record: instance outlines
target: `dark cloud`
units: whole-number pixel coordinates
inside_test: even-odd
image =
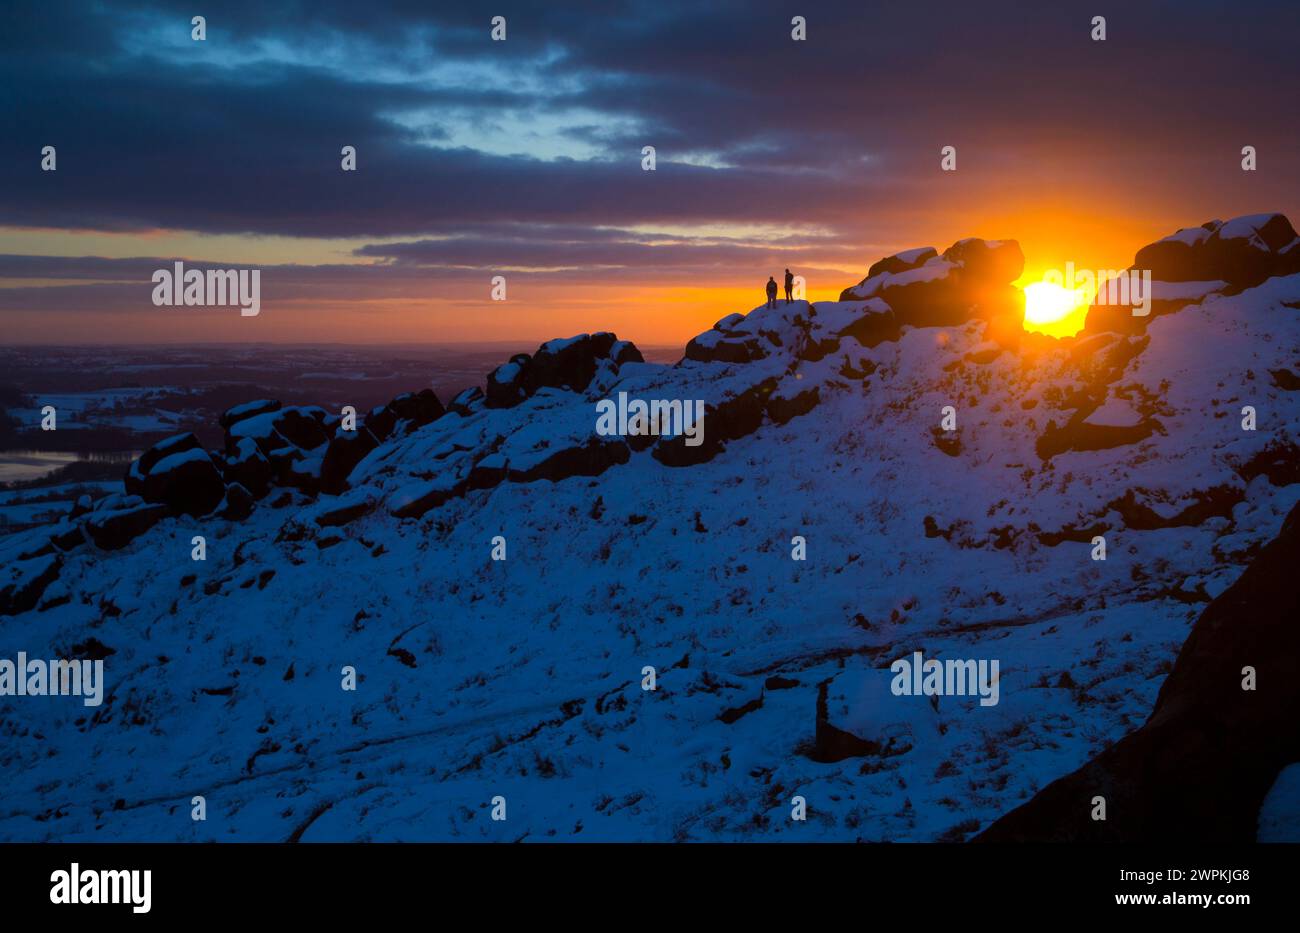
[[[555,260],[567,226],[810,223],[862,238],[919,209],[943,143],[961,144],[964,171],[1012,190],[1027,179],[1088,172],[1121,179],[1139,196],[1144,177],[1201,192],[1246,141],[1273,167],[1262,209],[1296,207],[1295,89],[1300,72],[1293,46],[1300,20],[1297,4],[1129,3],[1109,13],[1107,43],[1092,43],[1086,34],[1097,4],[951,3],[910,4],[802,3],[811,40],[789,42],[791,5],[774,3],[616,2],[548,4],[234,1],[209,12],[206,48],[187,39],[193,3],[129,1],[110,5],[25,3],[6,6],[0,37],[0,224],[122,231],[160,228],[318,237],[421,237],[452,227],[478,225],[479,233],[443,251],[477,263],[492,249],[485,224],[524,224],[499,242],[539,263]],[[597,158],[545,159],[496,154],[457,143],[489,124],[509,127],[516,112],[556,124],[555,137],[597,149]],[[663,249],[661,265],[678,266],[692,246],[609,243],[575,232],[569,253],[585,261],[643,266],[638,254]],[[485,67],[490,80],[412,80],[422,67],[473,76]],[[510,21],[507,43],[488,42],[489,19],[500,12]],[[357,146],[361,171],[344,174],[337,165],[342,144]],[[39,149],[58,146],[59,172],[38,172]],[[640,172],[640,146],[658,147],[659,171]],[[429,245],[368,253],[405,262]],[[425,116],[420,127],[392,119],[416,111]],[[258,48],[281,52],[243,62]],[[517,242],[529,228],[541,239]]]

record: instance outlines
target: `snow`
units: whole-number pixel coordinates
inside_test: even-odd
[[[1103,405],[1099,407],[1084,420],[1085,424],[1116,427],[1129,427],[1138,425],[1144,420],[1143,416],[1131,400],[1115,397],[1109,397]]]
[[[149,472],[151,476],[160,475],[180,467],[185,463],[210,461],[210,455],[202,448],[194,448],[189,450],[167,456],[157,462]]]
[[[1123,447],[1038,458],[1035,439],[1079,410],[1072,398],[1092,378],[1067,345],[962,364],[989,340],[985,324],[913,329],[869,349],[849,337],[815,363],[795,358],[798,315],[826,334],[883,304],[865,300],[759,308],[729,325],[765,341],[771,355],[749,364],[627,365],[584,393],[544,390],[513,407],[446,416],[376,449],[354,471],[346,498],[269,495],[244,522],[169,517],[132,542],[127,557],[84,548],[67,553],[46,609],[5,618],[6,640],[35,654],[95,638],[110,647],[104,710],[88,721],[79,705],[0,699],[8,735],[0,840],[54,840],[328,840],[930,840],[995,819],[1141,724],[1203,603],[1181,603],[1168,590],[1223,592],[1300,498],[1300,487],[1242,480],[1235,467],[1274,440],[1300,437],[1295,398],[1260,376],[1300,353],[1299,275],[1151,319],[1146,347],[1112,379],[1091,423],[1120,425],[1151,409],[1165,430]],[[785,395],[816,386],[822,401],[812,412],[733,440],[709,462],[670,468],[645,449],[599,475],[463,489],[472,467],[520,469],[593,438],[598,397],[701,399],[713,406],[771,379]],[[897,697],[889,690],[889,663],[919,650],[931,658],[998,659],[1000,703],[984,708],[973,697]],[[1232,512],[1184,528],[1129,529],[1114,502],[1127,491],[1165,517],[1217,485],[1241,493]],[[911,739],[910,749],[825,762],[811,757],[821,683],[826,685],[829,722],[849,731]],[[955,458],[937,448],[932,435],[946,404],[957,408],[961,450]],[[1093,562],[1085,539],[1049,536],[1098,523],[1107,527],[1109,559]],[[317,515],[374,498],[380,508],[323,529]],[[1262,832],[1295,814],[1294,792],[1277,790],[1281,817],[1261,814]],[[40,543],[40,534],[0,538],[5,559]],[[493,795],[509,799],[507,823],[486,818]],[[1261,431],[1239,429],[1243,404],[1260,410]],[[208,821],[188,819],[192,795],[208,797]],[[807,798],[809,821],[788,820],[792,795]],[[193,535],[208,537],[208,561],[189,559]],[[361,675],[354,694],[339,689],[344,664]],[[867,382],[839,374],[866,361],[876,368]],[[507,537],[508,560],[490,559],[493,536]],[[806,537],[808,560],[790,560],[793,536]],[[657,689],[641,690],[644,666],[656,667]]]
[[[918,247],[901,252],[896,254],[896,258],[905,263],[910,264],[914,264],[923,256],[931,252],[938,252],[932,247]]]
[[[1209,239],[1212,235],[1212,231],[1203,227],[1193,227],[1189,228],[1182,228],[1175,233],[1163,238],[1158,242],[1176,242],[1191,246],[1195,246]]]
[[[520,364],[511,362],[502,365],[494,371],[493,378],[497,383],[507,384],[516,381],[521,371]]]
[[[1257,236],[1257,231],[1277,215],[1270,213],[1260,213],[1262,214],[1247,215],[1235,218],[1225,223],[1218,231],[1218,238],[1223,239],[1248,239],[1255,248],[1268,251],[1268,246]]]

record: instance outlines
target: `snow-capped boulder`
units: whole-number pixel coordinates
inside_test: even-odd
[[[85,523],[86,533],[95,545],[104,550],[115,550],[123,548],[133,540],[146,532],[169,514],[167,506],[159,504],[142,504],[123,508],[94,512]]]
[[[1140,249],[1135,256],[1133,268],[1150,271],[1154,280],[1169,282],[1221,280],[1239,288],[1255,285],[1272,276],[1292,274],[1300,270],[1300,240],[1287,217],[1279,213],[1265,213],[1239,217],[1225,222],[1214,220],[1196,228],[1187,228]]]
[[[487,377],[486,405],[490,408],[509,408],[528,398],[527,377],[532,358],[529,354],[516,354],[506,363],[498,367]]]
[[[584,334],[564,339],[555,339],[542,344],[533,356],[524,379],[530,393],[541,387],[566,388],[576,392],[584,392],[596,373],[598,360],[608,359],[618,338],[613,333],[600,332],[593,334]]]
[[[485,396],[482,390],[476,386],[465,389],[456,395],[448,405],[448,411],[466,417],[473,413],[477,407],[483,404]]]
[[[124,478],[125,493],[129,495],[142,496],[146,477],[158,462],[172,455],[195,450],[203,450],[202,446],[193,433],[182,433],[163,440],[143,452],[129,467]],[[111,507],[111,503],[101,500],[96,507]]]
[[[289,444],[303,450],[310,450],[325,444],[328,438],[324,423],[328,412],[317,406],[294,406],[249,416],[231,424],[226,433],[227,450],[234,450],[241,440],[247,438],[253,440],[262,451],[268,454]]]
[[[933,247],[921,247],[904,251],[881,259],[872,264],[869,268],[866,281],[876,276],[901,273],[918,267],[935,258],[939,255],[937,250]]]
[[[323,493],[336,495],[347,489],[349,475],[362,459],[379,445],[379,440],[370,432],[368,423],[349,433],[338,429],[330,441],[323,458],[320,475],[320,488]]]
[[[227,430],[236,423],[247,418],[279,410],[282,406],[278,400],[262,399],[240,404],[227,409],[220,417],[219,423],[222,428]]]
[[[254,497],[244,486],[237,482],[227,485],[225,498],[219,510],[220,516],[226,520],[235,521],[242,521],[251,514],[255,505]]]
[[[208,514],[218,507],[225,495],[225,485],[220,471],[212,456],[205,450],[198,448],[172,454],[156,462],[144,478],[142,496],[146,502],[162,504],[176,511],[196,516]]]
[[[240,485],[257,499],[262,498],[269,490],[274,474],[274,469],[253,438],[243,437],[235,445],[233,451],[226,456],[222,467],[223,479],[228,483]]]
[[[1009,284],[1023,273],[1024,258],[1018,242],[1013,240],[991,241],[969,238],[954,243],[942,256],[934,255],[931,249],[915,250],[890,258],[897,260],[868,275],[859,285],[843,290],[840,302],[861,301],[874,298],[881,300],[893,311],[899,325],[910,325],[919,327],[959,325],[976,316],[988,319],[1012,319],[1017,326],[1024,310],[1019,292]],[[1008,326],[1006,336],[1019,336]]]
[[[414,393],[404,393],[394,398],[386,407],[397,419],[396,431],[403,433],[428,424],[443,416],[445,412],[444,407],[432,389],[426,388]]]
[[[1228,221],[1212,220],[1198,227],[1186,228],[1139,249],[1128,272],[1151,275],[1150,305],[1146,314],[1133,314],[1135,301],[1111,301],[1114,296],[1107,283],[1099,283],[1098,297],[1087,313],[1085,332],[1090,334],[1103,332],[1140,333],[1156,318],[1202,302],[1214,294],[1232,294],[1261,283],[1271,277],[1300,273],[1300,239],[1288,219],[1278,212],[1238,217]]]

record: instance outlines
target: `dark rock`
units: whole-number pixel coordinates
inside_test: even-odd
[[[854,337],[863,347],[872,348],[883,342],[898,339],[900,335],[900,326],[898,318],[890,307],[882,311],[865,309],[848,324],[836,333],[837,337]]]
[[[687,444],[684,435],[660,438],[651,453],[654,458],[667,466],[680,467],[706,462],[725,449],[725,441],[742,438],[756,431],[763,421],[767,400],[778,384],[776,378],[769,378],[725,400],[716,406],[705,404],[703,441],[693,446]]]
[[[315,523],[321,527],[341,526],[352,522],[372,511],[376,504],[374,498],[366,497],[343,499],[317,512],[315,516]]]
[[[385,405],[372,409],[365,419],[364,426],[377,441],[383,441],[390,435],[397,422],[397,417],[390,408]]]
[[[1300,270],[1300,252],[1295,248],[1296,232],[1285,215],[1275,213],[1240,217],[1225,223],[1216,220],[1148,245],[1137,251],[1132,269],[1149,270],[1154,280],[1170,282],[1222,280],[1238,288],[1253,287],[1271,276],[1291,274]]]
[[[192,433],[182,433],[159,442],[144,452],[131,464],[124,478],[124,488],[128,495],[143,496],[145,478],[159,461],[171,456],[193,450],[202,450],[202,445]]]
[[[593,335],[583,334],[572,338],[552,340],[540,345],[524,380],[529,394],[541,387],[566,388],[576,392],[585,391],[598,369],[598,360],[607,358],[617,339],[612,333],[598,333]]]
[[[1284,486],[1300,482],[1300,447],[1288,441],[1273,440],[1249,458],[1235,465],[1236,472],[1248,483],[1258,476],[1264,475],[1272,486]]]
[[[1091,451],[1111,449],[1140,442],[1158,430],[1163,430],[1159,422],[1153,419],[1144,419],[1134,425],[1111,425],[1089,424],[1077,413],[1062,427],[1058,427],[1054,421],[1049,421],[1043,433],[1034,444],[1040,458],[1046,461],[1066,451]]]
[[[909,250],[886,257],[874,263],[869,269],[867,279],[883,274],[893,274],[910,270],[918,267],[939,255],[934,247],[923,247]]]
[[[631,341],[623,340],[617,340],[610,346],[609,357],[616,365],[620,366],[626,363],[645,363],[644,357],[637,347]]]
[[[198,517],[209,513],[218,507],[225,495],[225,484],[215,462],[207,452],[199,448],[175,453],[156,462],[144,478],[142,496],[146,502],[165,504],[171,509]]]
[[[524,483],[544,479],[556,482],[572,476],[596,476],[613,466],[626,463],[630,458],[630,451],[626,443],[620,438],[607,438],[591,437],[584,445],[560,449],[544,460],[524,470],[510,469],[508,473],[510,481]]]
[[[269,490],[274,473],[274,467],[251,438],[242,438],[235,447],[234,451],[225,458],[222,473],[225,482],[229,484],[239,484],[257,499],[263,498]]]
[[[698,335],[687,343],[684,353],[686,359],[702,362],[717,362],[742,364],[767,357],[767,353],[758,337],[750,335],[740,335],[733,338],[712,330]]]
[[[942,259],[958,264],[962,270],[962,279],[967,286],[974,284],[1009,285],[1024,273],[1024,255],[1017,241],[1013,240],[991,241],[974,238],[959,240],[943,253]]]
[[[784,424],[796,417],[810,412],[820,401],[819,387],[815,385],[791,396],[785,396],[774,393],[767,399],[766,412],[773,422],[777,424]]]
[[[531,357],[527,354],[517,354],[490,374],[487,379],[486,406],[490,408],[510,408],[528,398],[527,377],[531,364]]]
[[[398,518],[416,518],[454,498],[463,495],[466,489],[465,482],[447,477],[439,477],[419,486],[406,489],[399,492],[388,501],[389,513]]]
[[[322,462],[320,478],[320,488],[323,493],[334,495],[341,493],[348,488],[348,478],[356,466],[373,450],[377,447],[379,442],[366,426],[352,432],[337,432],[330,441]]]
[[[1208,605],[1194,626],[1160,692],[1147,723],[1071,774],[1050,784],[1029,801],[997,820],[976,841],[1007,842],[1101,842],[1218,845],[1246,844],[1255,841],[1259,808],[1281,769],[1300,758],[1300,648],[1300,588],[1295,587],[1295,568],[1300,565],[1300,509],[1298,505],[1288,516],[1278,537],[1266,546],[1237,581]],[[1091,820],[1091,798],[1105,797],[1108,820]],[[1243,690],[1243,668],[1254,668],[1259,689]]]
[[[224,505],[220,513],[222,518],[233,521],[241,521],[249,516],[253,510],[255,500],[251,493],[243,486],[237,482],[231,484],[227,487]]]
[[[279,410],[282,406],[278,400],[263,399],[245,403],[229,408],[220,416],[219,423],[222,428],[227,431],[233,425],[247,418]]]
[[[449,411],[466,417],[474,412],[476,404],[484,399],[484,392],[476,386],[461,391],[448,405]]]
[[[149,504],[111,511],[94,513],[86,522],[85,529],[92,542],[98,547],[105,550],[116,550],[124,547],[132,540],[150,529],[168,514],[168,508],[160,504]]]
[[[427,388],[415,393],[405,393],[394,398],[387,407],[400,423],[406,422],[405,431],[421,427],[441,417],[446,410],[432,389]]]
[[[466,479],[468,490],[493,488],[506,480],[508,473],[508,463],[500,454],[490,454],[473,465]]]
[[[48,586],[58,577],[62,564],[62,558],[56,554],[48,554],[25,560],[11,561],[0,572],[0,615],[16,615],[30,610],[35,607]]]

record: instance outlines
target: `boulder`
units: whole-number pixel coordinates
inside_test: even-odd
[[[457,394],[448,405],[448,411],[452,412],[465,417],[473,413],[484,398],[484,392],[477,387],[471,387]]]
[[[225,494],[225,486],[222,475],[212,457],[200,447],[172,454],[156,462],[144,478],[142,496],[146,502],[163,504],[174,510],[198,517],[210,513],[220,504]]]
[[[621,366],[626,363],[645,363],[644,357],[633,342],[625,340],[617,340],[610,346],[609,357],[616,366]]]
[[[597,371],[599,360],[609,359],[616,344],[621,343],[613,333],[600,332],[593,334],[584,334],[569,338],[548,341],[539,347],[523,377],[524,384],[529,395],[544,386],[582,392],[588,387]],[[628,349],[621,349],[622,354],[628,353]]]
[[[348,478],[355,467],[373,450],[378,446],[379,442],[367,427],[359,427],[357,431],[349,432],[338,431],[330,441],[323,458],[320,475],[320,491],[335,496],[348,488]]]
[[[238,484],[257,499],[263,498],[269,490],[275,472],[271,464],[252,438],[242,438],[235,446],[234,451],[226,456],[222,470],[223,479],[229,484]]]
[[[893,312],[896,324],[921,327],[938,326],[956,326],[976,317],[996,322],[999,337],[1010,337],[1023,318],[1023,295],[1010,284],[1023,273],[1024,257],[1018,242],[1013,240],[990,241],[970,237],[953,244],[942,256],[932,255],[933,250],[909,251],[907,261],[898,260],[873,266],[874,273],[840,295],[840,302],[880,299]]]
[[[223,519],[234,521],[241,521],[246,518],[252,513],[255,501],[253,495],[243,486],[236,482],[229,485],[226,490],[226,496],[219,513]]]
[[[281,408],[281,404],[278,400],[261,399],[234,406],[228,409],[220,416],[219,423],[224,430],[228,431],[230,427],[240,421],[254,416],[276,411]]]
[[[886,257],[874,263],[869,269],[867,279],[884,274],[894,274],[911,270],[920,266],[939,255],[935,247],[922,247],[908,250]]]
[[[596,476],[613,466],[627,463],[631,454],[627,444],[622,438],[610,438],[590,437],[584,444],[558,449],[545,459],[534,463],[524,470],[509,468],[508,477],[513,482],[525,483],[543,479],[555,482],[574,476]]]
[[[169,514],[169,510],[164,504],[147,504],[93,513],[85,523],[86,533],[97,547],[106,550],[115,550],[123,548],[135,538],[147,531]]]
[[[128,495],[142,496],[146,477],[157,463],[167,457],[184,452],[204,449],[193,433],[184,433],[162,440],[145,451],[129,467],[124,477],[124,487]],[[101,500],[96,507],[113,507]]]
[[[1132,269],[1151,270],[1153,279],[1169,282],[1222,280],[1237,288],[1253,287],[1271,276],[1291,274],[1300,270],[1300,252],[1296,232],[1287,218],[1278,212],[1238,217],[1227,222],[1210,221],[1200,227],[1183,229],[1137,251]]]
[[[652,451],[652,457],[667,466],[684,467],[708,461],[725,449],[725,442],[743,437],[756,431],[763,421],[768,397],[772,394],[778,383],[776,377],[771,377],[732,395],[716,405],[705,404],[702,441],[694,446],[687,444],[684,436],[667,436],[659,438]]]
[[[501,365],[488,376],[485,405],[489,408],[508,408],[518,404],[528,398],[527,375],[531,365],[531,356],[527,354],[516,354],[506,363]]]
[[[386,407],[396,419],[400,429],[403,433],[430,423],[445,414],[445,408],[432,389],[426,388],[414,393],[405,393],[394,398]]]

